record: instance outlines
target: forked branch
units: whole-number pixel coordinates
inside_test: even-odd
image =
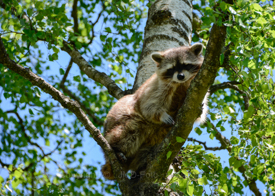
[[[78,103],[74,101],[67,97],[55,88],[40,77],[31,72],[29,68],[25,68],[19,65],[15,62],[9,58],[4,45],[0,37],[0,63],[14,72],[31,82],[34,86],[38,86],[40,88],[45,92],[49,94],[65,108],[69,110],[74,113],[80,122],[82,123],[92,136],[96,142],[100,145],[104,152],[109,158],[112,164],[114,173],[120,185],[121,191],[128,191],[124,189],[127,189],[129,181],[125,175],[118,177],[121,173],[122,169],[120,164],[113,150],[109,144],[106,140],[102,135],[99,129],[96,128],[85,114]]]

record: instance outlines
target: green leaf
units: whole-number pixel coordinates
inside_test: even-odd
[[[196,126],[195,131],[198,135],[201,135],[202,133],[201,129],[197,127]]]
[[[198,179],[199,186],[200,185],[207,185],[208,183],[207,178],[208,177],[204,176],[203,177]]]
[[[255,112],[255,110],[253,106],[251,104],[248,109],[247,116],[247,118],[250,118]]]
[[[172,175],[173,169],[170,169],[167,173],[167,175],[168,177],[171,173]]]
[[[74,81],[79,82],[80,82],[81,79],[79,75],[78,76],[74,76],[73,79]]]
[[[222,11],[226,11],[227,7],[227,4],[225,2],[221,2],[220,5],[219,5],[222,10]]]
[[[172,153],[172,151],[169,151],[167,154],[167,159],[169,159]]]
[[[251,164],[255,164],[256,163],[255,159],[256,161],[256,156],[255,155],[251,155],[250,158],[250,162]]]
[[[221,192],[227,194],[228,192],[228,188],[226,184],[225,183],[222,187]]]
[[[111,27],[106,27],[105,30],[107,33],[111,33],[112,32],[110,28]]]
[[[189,184],[188,187],[187,191],[188,195],[191,195],[192,196],[194,191],[194,185],[193,184]]]
[[[15,170],[14,174],[15,178],[17,178],[21,177],[21,176],[23,173],[23,171],[21,171],[17,169],[18,170]]]
[[[236,145],[239,143],[239,139],[234,136],[233,135],[230,139],[231,144]]]
[[[4,181],[4,179],[1,175],[0,178],[0,188],[2,184]]]
[[[53,53],[52,56],[52,60],[58,60],[58,53]]]
[[[59,71],[60,75],[64,75],[65,73],[65,72],[63,68],[60,68]]]
[[[185,139],[184,139],[180,137],[176,137],[176,139],[178,143],[182,143],[185,142]]]
[[[258,4],[255,3],[255,4],[250,5],[250,9],[253,10],[258,11],[262,11],[262,7]]]
[[[30,109],[29,108],[29,112],[32,116],[34,114],[32,110]]]
[[[45,144],[46,146],[50,146],[50,141],[47,137],[45,140]]]
[[[13,180],[12,183],[12,188],[15,189],[18,185],[22,183],[22,179],[21,181],[19,178],[17,178]]]
[[[60,50],[56,47],[54,47],[52,48],[55,53],[58,53],[59,51]]]

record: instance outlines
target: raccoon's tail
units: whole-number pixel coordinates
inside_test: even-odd
[[[113,172],[111,165],[109,161],[107,161],[105,165],[102,166],[101,171],[105,179],[111,180],[115,180]]]
[[[203,124],[206,122],[207,118],[208,110],[208,105],[207,107],[208,103],[208,98],[210,95],[209,89],[208,92],[206,94],[202,103],[202,112],[201,116],[197,119],[196,118],[196,122],[200,122],[198,123]]]

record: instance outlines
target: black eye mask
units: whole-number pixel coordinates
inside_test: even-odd
[[[193,73],[197,72],[200,67],[198,65],[188,64],[180,64],[178,61],[175,67],[174,65],[174,67],[167,70],[165,74],[165,77],[172,78],[175,72],[181,73],[183,70],[190,71],[192,73]]]
[[[184,64],[184,63],[182,64],[179,62],[178,61],[175,67],[175,71],[181,72],[183,70],[194,72],[196,72],[199,68],[199,66],[198,65],[190,64]]]

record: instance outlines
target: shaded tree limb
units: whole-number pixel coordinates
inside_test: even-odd
[[[6,167],[8,168],[10,164],[7,164],[3,162],[2,161],[0,158],[0,163],[3,168]]]
[[[176,138],[179,137],[183,138],[186,141],[193,127],[194,122],[201,112],[201,104],[206,93],[211,84],[213,84],[215,78],[217,73],[220,66],[219,58],[223,48],[226,36],[226,26],[218,26],[214,24],[211,30],[210,37],[206,50],[205,58],[201,69],[193,81],[192,81],[187,93],[185,100],[177,115],[176,123],[168,134],[164,140],[159,146],[155,148],[154,153],[154,160],[149,163],[146,172],[155,174],[153,175],[149,175],[144,177],[143,182],[150,181],[159,180],[164,179],[169,166],[185,142],[179,143]],[[167,158],[167,152],[172,152],[169,158]]]
[[[59,86],[63,91],[65,93],[71,97],[73,99],[78,102],[81,107],[81,109],[85,111],[85,113],[94,121],[96,125],[101,126],[102,126],[104,122],[96,117],[92,112],[90,108],[86,107],[75,94],[70,91],[64,84],[68,75],[69,72],[71,68],[73,63],[72,59],[71,59],[65,73]]]
[[[74,23],[73,30],[74,28],[74,33],[78,34],[79,32],[78,18],[77,11],[77,6],[78,0],[74,0],[73,3],[73,4],[71,15],[72,19],[73,17]]]
[[[0,37],[0,63],[14,72],[18,74],[29,81],[35,86],[37,86],[43,90],[44,92],[49,94],[65,108],[69,110],[76,115],[79,121],[83,124],[85,128],[92,136],[99,146],[100,145],[104,152],[109,158],[111,163],[112,163],[114,174],[120,186],[122,192],[128,192],[128,187],[129,181],[125,175],[121,175],[122,168],[113,150],[109,144],[106,140],[102,135],[99,129],[96,128],[85,114],[78,103],[65,96],[59,91],[40,77],[31,72],[29,68],[25,68],[17,64],[12,60],[9,57],[6,51],[3,43]]]
[[[16,115],[19,121],[19,125],[22,127],[20,127],[22,131],[22,132],[26,139],[28,143],[39,148],[41,151],[44,157],[45,154],[44,151],[41,146],[36,143],[32,141],[31,142],[31,137],[28,135],[27,135],[25,127],[22,119],[16,110],[8,110],[10,111],[6,111],[6,113],[12,113]]]
[[[230,88],[231,86],[241,84],[241,82],[233,81],[228,81],[230,82],[226,82],[219,84],[212,85],[209,90],[210,90],[210,94],[212,94],[221,89]]]
[[[54,153],[60,146],[63,142],[65,140],[60,140],[62,141],[58,142],[58,144],[53,150],[48,153],[45,154],[44,152],[43,155],[40,159],[41,160],[36,161],[38,162],[42,161],[44,158]],[[34,166],[34,162],[31,163],[26,167],[23,169],[21,170],[26,171],[27,171],[32,167]]]
[[[60,83],[60,86],[65,84],[67,78],[70,71],[72,67],[73,63],[72,59],[70,59],[69,65],[68,65],[64,75]]]
[[[124,91],[121,90],[117,85],[108,75],[103,72],[100,72],[93,68],[82,56],[79,51],[75,49],[72,45],[65,41],[63,41],[63,47],[61,47],[62,50],[67,52],[71,57],[74,63],[75,63],[79,66],[80,70],[84,72],[88,77],[101,84],[107,88],[109,94],[118,99],[119,99],[124,96]]]
[[[101,11],[98,15],[97,20],[96,18],[95,22],[92,22],[92,30],[91,28],[92,34],[91,39],[87,45],[90,45],[92,43],[95,36],[94,26],[97,24],[102,14],[105,10],[106,8],[103,2],[102,1],[102,6],[103,6]]]
[[[35,178],[34,174],[35,170],[34,169],[31,173],[31,196],[34,196],[35,194],[35,188],[34,181],[35,183]]]
[[[239,88],[239,87],[234,84],[242,84],[240,83],[235,81],[231,81],[229,82],[225,82],[220,84],[212,85],[210,88],[210,94],[212,94],[217,91],[221,89],[231,88],[232,89],[237,91],[241,94],[243,95],[244,101],[245,110],[248,110],[249,105],[249,101],[250,97],[248,93],[247,92],[240,89]]]
[[[232,44],[233,46],[233,43],[231,42],[226,46],[225,47],[224,57],[223,64],[220,66],[223,67],[227,69],[228,69],[228,68],[230,64],[230,60],[231,50],[229,49]]]
[[[197,140],[193,138],[188,138],[187,141],[191,141],[199,143],[199,144],[204,146],[205,150],[210,150],[214,151],[226,149],[226,148],[222,146],[218,147],[208,147],[206,144],[206,142],[204,142]]]
[[[57,142],[58,144],[53,150],[48,153],[45,153],[42,147],[36,143],[32,141],[31,142],[31,138],[26,132],[26,131],[23,120],[19,114],[19,113],[14,110],[9,110],[11,111],[6,111],[6,113],[12,113],[16,115],[19,121],[19,123],[21,127],[23,133],[29,144],[33,145],[39,148],[41,151],[43,155],[41,159],[37,162],[40,162],[41,160],[55,152],[60,146],[63,142],[64,140],[59,141],[61,142]]]
[[[230,153],[232,149],[232,146],[229,140],[220,133],[220,132],[210,120],[208,118],[208,121],[211,125],[212,127],[215,131],[216,132],[215,137],[218,141],[220,141],[222,147],[226,149]],[[260,196],[262,195],[258,188],[257,189],[256,180],[254,179],[248,179],[246,175],[245,176],[246,169],[244,165],[242,164],[238,169],[242,174],[243,178],[244,177],[248,184],[250,189],[256,196]]]

